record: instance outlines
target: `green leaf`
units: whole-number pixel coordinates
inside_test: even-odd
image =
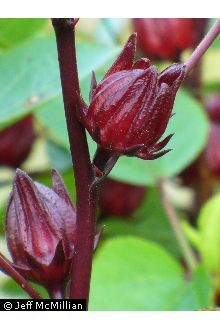
[[[0,64],[1,72],[0,83],[2,87],[0,94],[1,111],[0,114],[0,127],[6,126],[30,112],[38,105],[57,95],[60,91],[60,87],[56,53],[54,40],[49,38],[37,38],[31,40],[12,50],[0,56]]]
[[[46,19],[38,18],[1,18],[0,21],[0,48],[6,49],[12,47],[13,47],[29,38],[33,35],[43,27],[46,21]]]
[[[67,150],[67,149],[57,144],[56,144],[51,140],[47,140],[46,142],[48,157],[49,157],[50,167],[56,168],[59,171],[63,171],[68,169],[72,167],[72,160],[70,154]]]
[[[205,307],[209,307],[213,306],[213,287],[211,279],[208,273],[206,268],[202,265],[200,265],[195,271],[191,282],[192,288],[197,300],[197,308],[201,308],[201,306]]]
[[[197,249],[204,264],[207,268],[211,274],[216,274],[218,279],[220,275],[220,194],[217,195],[210,199],[203,207],[199,215],[198,222],[198,228],[197,230],[198,234],[197,245]],[[186,230],[186,234],[188,233]]]
[[[184,277],[183,270],[179,264],[160,246],[145,240],[132,237],[108,239],[103,245],[97,253],[94,261],[91,286],[90,305],[90,310],[114,311],[115,310],[122,311],[126,310],[139,311],[155,310],[159,311],[164,310],[194,310],[210,306],[212,303],[212,289],[209,278],[204,269],[197,270],[191,282],[185,282]]]
[[[131,237],[125,238],[115,238],[107,241],[97,254],[94,262],[91,286],[90,308],[92,310],[172,310],[182,289],[183,281],[181,267],[160,247],[152,243],[139,239]]]
[[[211,279],[208,273],[207,274],[207,270],[203,265],[199,265],[201,266],[198,266],[193,275],[191,282],[189,282],[179,302],[176,307],[176,310],[196,310],[213,307],[214,306],[213,287]]]
[[[14,298],[21,299],[26,299],[30,298],[28,294],[15,282],[12,279],[8,278],[4,281],[4,282],[0,284],[0,299],[16,299]],[[48,299],[48,295],[46,291],[42,286],[35,284],[31,283],[31,286],[35,288],[35,289],[44,299]]]
[[[99,40],[103,41],[103,43],[112,44],[116,44],[118,43],[120,38],[124,36],[126,31],[125,30],[126,26],[128,23],[128,19],[123,18],[100,18],[98,22],[95,32],[95,37]]]
[[[163,207],[161,203],[159,193],[156,188],[148,188],[146,195],[142,203],[140,208],[131,216],[133,217],[123,219],[119,218],[110,218],[104,219],[103,223],[105,226],[104,234],[107,238],[115,236],[125,236],[132,235],[151,240],[161,245],[175,257],[180,257],[182,254],[177,241],[168,220]]]
[[[200,245],[201,241],[200,239],[200,235],[197,229],[191,225],[188,221],[185,220],[181,222],[181,227],[182,225],[183,230],[190,241],[193,245],[195,247],[198,249]]]
[[[59,97],[55,97],[54,99],[38,107],[38,109],[36,113],[37,117],[42,124],[46,127],[49,137],[57,143],[64,147],[69,151],[69,143],[66,125],[65,115],[63,107],[63,102],[61,98]]]
[[[60,117],[64,119],[63,114],[63,105],[61,96],[61,92],[59,72],[55,39],[47,37],[38,37],[24,43],[20,46],[4,54],[0,54],[0,67],[1,71],[0,84],[2,87],[0,94],[1,111],[0,114],[0,127],[3,128],[32,111],[42,106],[47,104],[50,111],[50,118],[57,116],[56,110],[61,113]],[[116,56],[119,49],[115,46],[104,46],[84,39],[80,39],[77,44],[77,53],[80,79],[87,89],[90,83],[91,71],[102,67]],[[53,112],[53,101],[57,107]],[[45,110],[44,106],[41,114]]]
[[[197,310],[203,308],[209,308],[213,306],[213,289],[210,278],[204,267],[200,265],[195,271],[192,277],[191,281],[185,281],[183,270],[180,266],[163,248],[158,245],[148,241],[130,236],[125,238],[120,237],[107,240],[98,251],[94,261],[93,268],[89,309],[101,311],[122,311],[126,310],[139,311],[185,310]]]

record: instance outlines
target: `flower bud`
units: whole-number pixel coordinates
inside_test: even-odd
[[[27,279],[43,285],[47,289],[50,294],[55,290],[64,288],[64,283],[68,278],[70,271],[74,248],[76,220],[76,214],[75,209],[68,194],[61,178],[55,170],[52,171],[53,186],[52,189],[38,183],[34,183],[27,174],[18,169],[14,180],[12,192],[8,204],[6,216],[6,231],[8,247],[13,260],[14,267]]]
[[[159,141],[165,130],[171,115],[176,93],[185,74],[185,67],[181,64],[173,64],[165,70],[159,75],[148,59],[143,58],[134,63],[136,40],[136,34],[133,34],[128,40],[123,50],[98,86],[93,75],[90,96],[90,104],[88,108],[82,100],[83,110],[80,115],[80,119],[92,137],[97,143],[101,149],[107,150],[112,155],[119,155],[135,156],[144,159],[155,159],[167,153],[170,150],[162,150],[168,142],[172,135],[168,136],[160,142]]]
[[[141,186],[132,185],[132,184],[125,183],[110,179],[105,179],[101,186],[100,190],[100,194],[99,203],[102,214],[106,215],[110,215],[122,217],[131,215],[140,205],[144,197],[146,192],[146,188]]]
[[[31,149],[32,144],[36,136],[34,131],[33,122],[33,116],[29,115],[8,128],[7,128],[0,132],[0,165],[2,165],[16,168],[16,167],[20,166],[22,162],[26,159]]]
[[[137,18],[133,19],[134,29],[138,34],[138,45],[144,54],[152,60],[163,60],[178,61],[180,55],[183,50],[190,48],[194,48],[199,42],[202,39],[205,27],[206,27],[207,19],[200,18],[194,19],[196,18]]]
[[[214,94],[208,99],[207,98],[206,105],[206,109],[208,113],[211,120],[220,124],[220,92],[218,92]]]

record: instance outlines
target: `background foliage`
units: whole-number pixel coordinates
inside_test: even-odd
[[[148,192],[139,209],[128,219],[109,217],[103,220],[105,227],[102,242],[95,256],[91,288],[90,309],[95,310],[195,310],[212,306],[214,293],[210,270],[207,264],[204,249],[196,245],[202,256],[201,261],[191,278],[187,278],[182,260],[182,253],[161,205],[156,184],[160,178],[173,178],[193,162],[205,146],[209,131],[209,121],[203,108],[195,99],[190,92],[182,88],[176,99],[174,108],[175,116],[171,119],[167,132],[176,133],[169,144],[172,151],[156,161],[145,161],[135,158],[121,157],[110,176],[118,180],[139,185],[148,186]],[[50,167],[56,167],[61,171],[71,195],[75,199],[74,184],[62,100],[55,41],[50,21],[46,19],[0,19],[0,130],[4,129],[30,113],[34,113],[38,138],[28,159],[22,166],[37,180],[50,185]],[[130,21],[126,19],[108,19],[86,20],[81,19],[77,27],[77,52],[81,90],[87,102],[92,69],[96,72],[98,79],[102,77],[119,52],[131,29]],[[203,87],[206,95],[220,86],[220,66],[213,63],[219,63],[220,53],[220,43],[218,39],[204,58]],[[4,236],[4,211],[14,173],[12,169],[0,167],[0,250],[7,252]],[[25,296],[19,287],[4,275],[0,273],[0,298],[6,297]],[[203,238],[203,224],[211,216],[204,211],[199,221],[199,233],[193,234],[188,224],[182,225],[192,241],[195,234]],[[96,147],[89,137],[91,156]],[[219,241],[215,244],[215,250],[220,248]],[[220,215],[216,221],[220,226]],[[216,205],[212,204],[211,209],[216,209]],[[205,242],[209,245],[211,238]]]

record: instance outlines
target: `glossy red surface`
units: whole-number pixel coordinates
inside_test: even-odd
[[[170,150],[160,150],[165,147],[172,135],[167,137],[162,141],[158,142],[165,131],[171,115],[176,93],[184,77],[185,70],[183,64],[174,64],[169,67],[160,74],[158,74],[155,67],[153,67],[148,59],[140,59],[134,63],[136,40],[136,34],[132,34],[121,53],[107,73],[102,81],[96,86],[94,76],[92,77],[90,106],[84,105],[84,111],[80,114],[80,119],[91,135],[101,148],[108,150],[112,153],[134,156],[145,159],[156,159]]]

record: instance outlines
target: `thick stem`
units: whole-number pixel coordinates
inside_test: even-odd
[[[215,23],[211,28],[207,34],[196,48],[194,51],[185,63],[186,69],[186,74],[190,72],[191,71],[193,67],[195,67],[200,60],[203,55],[215,39],[218,35],[220,32],[220,19],[217,19]]]
[[[0,269],[13,279],[17,284],[21,286],[21,287],[31,298],[36,299],[42,299],[42,298],[34,288],[29,284],[28,283],[23,276],[18,273],[17,271],[7,259],[0,253]]]
[[[73,258],[73,262],[72,275],[70,287],[70,298],[87,299],[87,304],[88,302],[92,262],[94,241],[95,232],[96,218],[97,190],[95,185],[91,189],[94,178],[92,166],[90,160],[88,147],[85,130],[77,119],[76,114],[80,112],[81,105],[79,98],[80,92],[77,68],[75,44],[75,34],[73,29],[66,19],[53,19],[52,21],[56,36],[58,56],[60,68],[60,74],[63,94],[63,98],[68,132],[74,172],[75,177],[77,205],[76,212],[76,243],[75,254]]]
[[[180,225],[180,222],[177,215],[175,210],[169,200],[166,193],[163,180],[162,179],[159,183],[159,187],[161,196],[161,200],[167,215],[168,219],[173,230],[184,255],[186,264],[187,264],[189,270],[192,271],[194,270],[197,264],[194,254],[190,246],[187,241]]]

